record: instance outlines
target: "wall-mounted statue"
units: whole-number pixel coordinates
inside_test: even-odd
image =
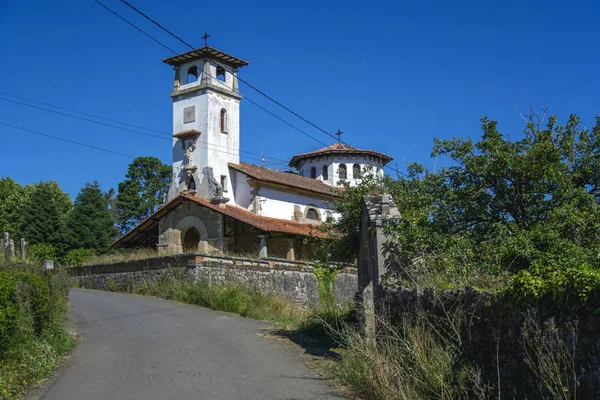
[[[223,187],[211,174],[207,176],[210,191],[215,198],[222,198],[223,196]]]
[[[184,144],[185,152],[186,165],[192,165],[192,159],[193,153],[197,146],[196,145],[196,138],[192,141],[187,143],[187,146],[184,141],[183,146]]]

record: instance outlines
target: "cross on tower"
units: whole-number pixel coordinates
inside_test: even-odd
[[[341,136],[343,133],[338,127],[338,130],[336,134],[334,134],[338,136],[338,143],[341,143]]]
[[[207,39],[212,35],[208,34],[205,30],[205,33],[203,37],[202,35],[202,39],[204,39],[204,45],[207,46]]]

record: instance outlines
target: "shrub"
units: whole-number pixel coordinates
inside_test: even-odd
[[[7,265],[0,265],[0,399],[18,397],[23,391],[24,387],[50,374],[61,355],[71,347],[73,341],[63,328],[63,323],[67,308],[67,295],[71,280],[63,271],[45,271],[41,267],[23,263]]]
[[[80,249],[75,249],[68,251],[66,255],[63,258],[61,264],[68,267],[75,266],[79,266],[83,265],[90,260],[94,258],[96,254],[93,250],[89,249],[79,248]]]
[[[27,258],[31,261],[37,263],[41,263],[46,260],[56,260],[56,251],[54,247],[50,244],[44,243],[46,244],[36,244],[30,245],[27,249]]]

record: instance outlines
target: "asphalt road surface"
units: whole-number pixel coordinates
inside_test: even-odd
[[[340,399],[326,381],[320,379],[307,368],[300,352],[293,347],[260,336],[261,332],[269,324],[223,313],[155,298],[74,288],[70,294],[72,316],[81,336],[79,344],[67,366],[42,397],[46,400],[99,399]]]

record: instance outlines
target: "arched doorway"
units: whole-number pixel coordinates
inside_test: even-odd
[[[185,233],[182,244],[183,244],[183,252],[197,252],[200,241],[200,234],[195,227],[190,227]]]

